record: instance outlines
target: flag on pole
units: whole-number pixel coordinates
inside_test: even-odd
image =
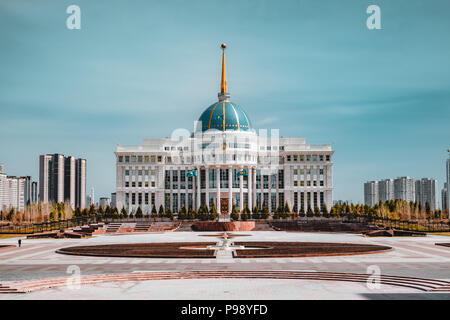
[[[238,177],[239,176],[247,176],[248,174],[247,169],[244,169],[237,172]]]
[[[197,176],[197,170],[189,170],[191,171],[187,171],[186,176],[189,177]]]

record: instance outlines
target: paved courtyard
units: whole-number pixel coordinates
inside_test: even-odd
[[[120,243],[167,242],[207,242],[216,238],[200,236],[207,234],[217,234],[217,232],[177,232],[95,236],[88,239],[43,239],[23,240],[22,247],[5,247],[0,249],[0,284],[5,285],[11,282],[57,277],[67,277],[71,275],[68,271],[69,266],[77,266],[83,275],[118,274],[161,271],[168,272],[208,271],[212,270],[245,271],[282,271],[325,272],[367,274],[369,268],[379,268],[381,275],[437,279],[450,281],[450,248],[435,245],[435,243],[450,242],[450,237],[442,236],[382,238],[368,238],[357,234],[305,233],[273,231],[262,231],[258,232],[234,232],[240,234],[248,234],[251,236],[234,238],[235,241],[287,241],[358,243],[385,245],[392,247],[392,251],[362,255],[309,257],[305,258],[283,258],[233,259],[219,257],[212,259],[171,259],[94,257],[63,255],[55,253],[57,249],[70,246]],[[75,290],[71,290],[61,287],[24,294],[0,294],[0,299],[49,299],[53,298],[90,299],[101,298],[152,299],[216,299],[360,299],[402,297],[409,293],[413,297],[430,298],[450,298],[449,293],[422,293],[412,288],[384,285],[379,288],[369,289],[365,283],[308,280],[264,279],[223,279],[179,280],[174,279],[135,282],[86,284]],[[17,245],[17,238],[0,240],[0,245]]]

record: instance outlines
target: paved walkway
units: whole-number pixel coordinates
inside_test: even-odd
[[[439,242],[450,242],[450,237],[440,236],[394,238],[368,238],[353,234],[309,233],[262,231],[260,232],[235,232],[252,235],[247,237],[237,237],[232,240],[259,241],[297,241],[359,243],[386,245],[393,247],[393,251],[366,255],[361,255],[326,257],[292,258],[246,259],[167,259],[88,257],[63,255],[55,253],[56,249],[69,246],[139,242],[187,242],[210,241],[211,238],[199,236],[208,233],[186,232],[149,234],[112,235],[98,236],[88,239],[45,239],[23,240],[21,248],[10,248],[0,249],[0,283],[4,284],[13,281],[69,276],[68,267],[74,265],[79,267],[82,275],[113,273],[126,273],[140,271],[181,271],[204,270],[286,270],[302,271],[343,272],[366,274],[369,268],[379,268],[382,275],[403,276],[450,280],[450,248],[434,245]],[[0,245],[17,244],[17,238],[0,240]]]

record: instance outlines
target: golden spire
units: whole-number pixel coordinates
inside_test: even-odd
[[[221,86],[221,90],[218,96],[219,96],[219,101],[228,101],[228,100],[230,96],[228,92],[227,85],[226,74],[225,55],[225,48],[227,47],[225,43],[222,43],[221,46],[223,52],[222,55],[222,73]]]
[[[222,43],[221,47],[223,52],[222,55],[222,70],[221,89],[221,94],[226,94],[227,92],[227,88],[226,73],[225,54],[226,43]]]

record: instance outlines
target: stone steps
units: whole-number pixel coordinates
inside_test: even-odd
[[[193,279],[227,279],[231,278],[238,279],[242,278],[251,279],[278,279],[301,280],[341,281],[365,283],[373,276],[366,274],[320,272],[292,271],[256,270],[232,271],[234,270],[215,270],[213,271],[191,271],[169,272],[144,272],[92,275],[81,276],[80,283],[82,285],[106,282],[145,281],[154,280]],[[450,292],[450,282],[442,280],[419,278],[381,275],[380,280],[380,284],[404,287],[427,292]],[[31,280],[8,283],[7,285],[0,285],[0,293],[23,293],[67,285],[67,278],[54,278],[50,279]]]

